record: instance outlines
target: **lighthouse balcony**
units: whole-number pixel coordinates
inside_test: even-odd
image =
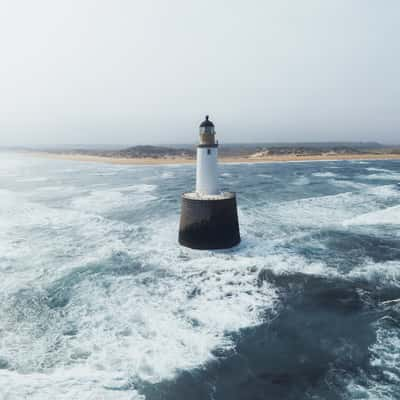
[[[190,192],[182,194],[182,197],[187,199],[194,200],[223,200],[235,198],[235,193],[233,192],[223,192],[216,194],[206,194],[195,192]]]

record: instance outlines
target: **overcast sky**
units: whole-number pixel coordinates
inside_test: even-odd
[[[198,126],[207,112],[215,123],[220,142],[366,140],[400,143],[400,0],[274,0],[141,0],[25,0],[3,0],[0,4],[0,145],[87,143],[141,144],[146,143],[188,143],[197,141]]]

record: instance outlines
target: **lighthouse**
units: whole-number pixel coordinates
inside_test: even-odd
[[[182,205],[179,232],[179,244],[191,248],[205,250],[230,248],[240,243],[240,236],[235,192],[220,191],[218,183],[218,142],[215,138],[216,134],[214,125],[207,114],[204,121],[200,124],[199,141],[197,148],[196,171],[196,191],[182,194]]]

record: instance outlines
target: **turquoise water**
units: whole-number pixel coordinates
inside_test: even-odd
[[[189,250],[176,244],[181,192],[194,189],[194,166],[123,166],[40,159],[1,153],[0,176],[0,399],[400,399],[400,161],[352,161],[221,165],[221,188],[237,191],[242,243],[233,250],[208,252]]]

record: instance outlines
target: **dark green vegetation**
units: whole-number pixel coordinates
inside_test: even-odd
[[[287,155],[308,156],[330,154],[330,155],[361,154],[400,154],[400,146],[394,145],[385,145],[375,142],[300,142],[298,143],[225,143],[220,147],[219,152],[222,157],[249,157],[254,155],[265,156],[282,156]],[[125,147],[114,145],[100,145],[96,146],[82,145],[73,145],[33,148],[5,148],[2,150],[7,150],[44,151],[55,154],[76,154],[107,157],[124,158],[155,158],[178,157],[191,159],[195,158],[196,148],[196,144],[183,144],[177,145],[169,144],[161,146],[149,145],[140,145]]]

